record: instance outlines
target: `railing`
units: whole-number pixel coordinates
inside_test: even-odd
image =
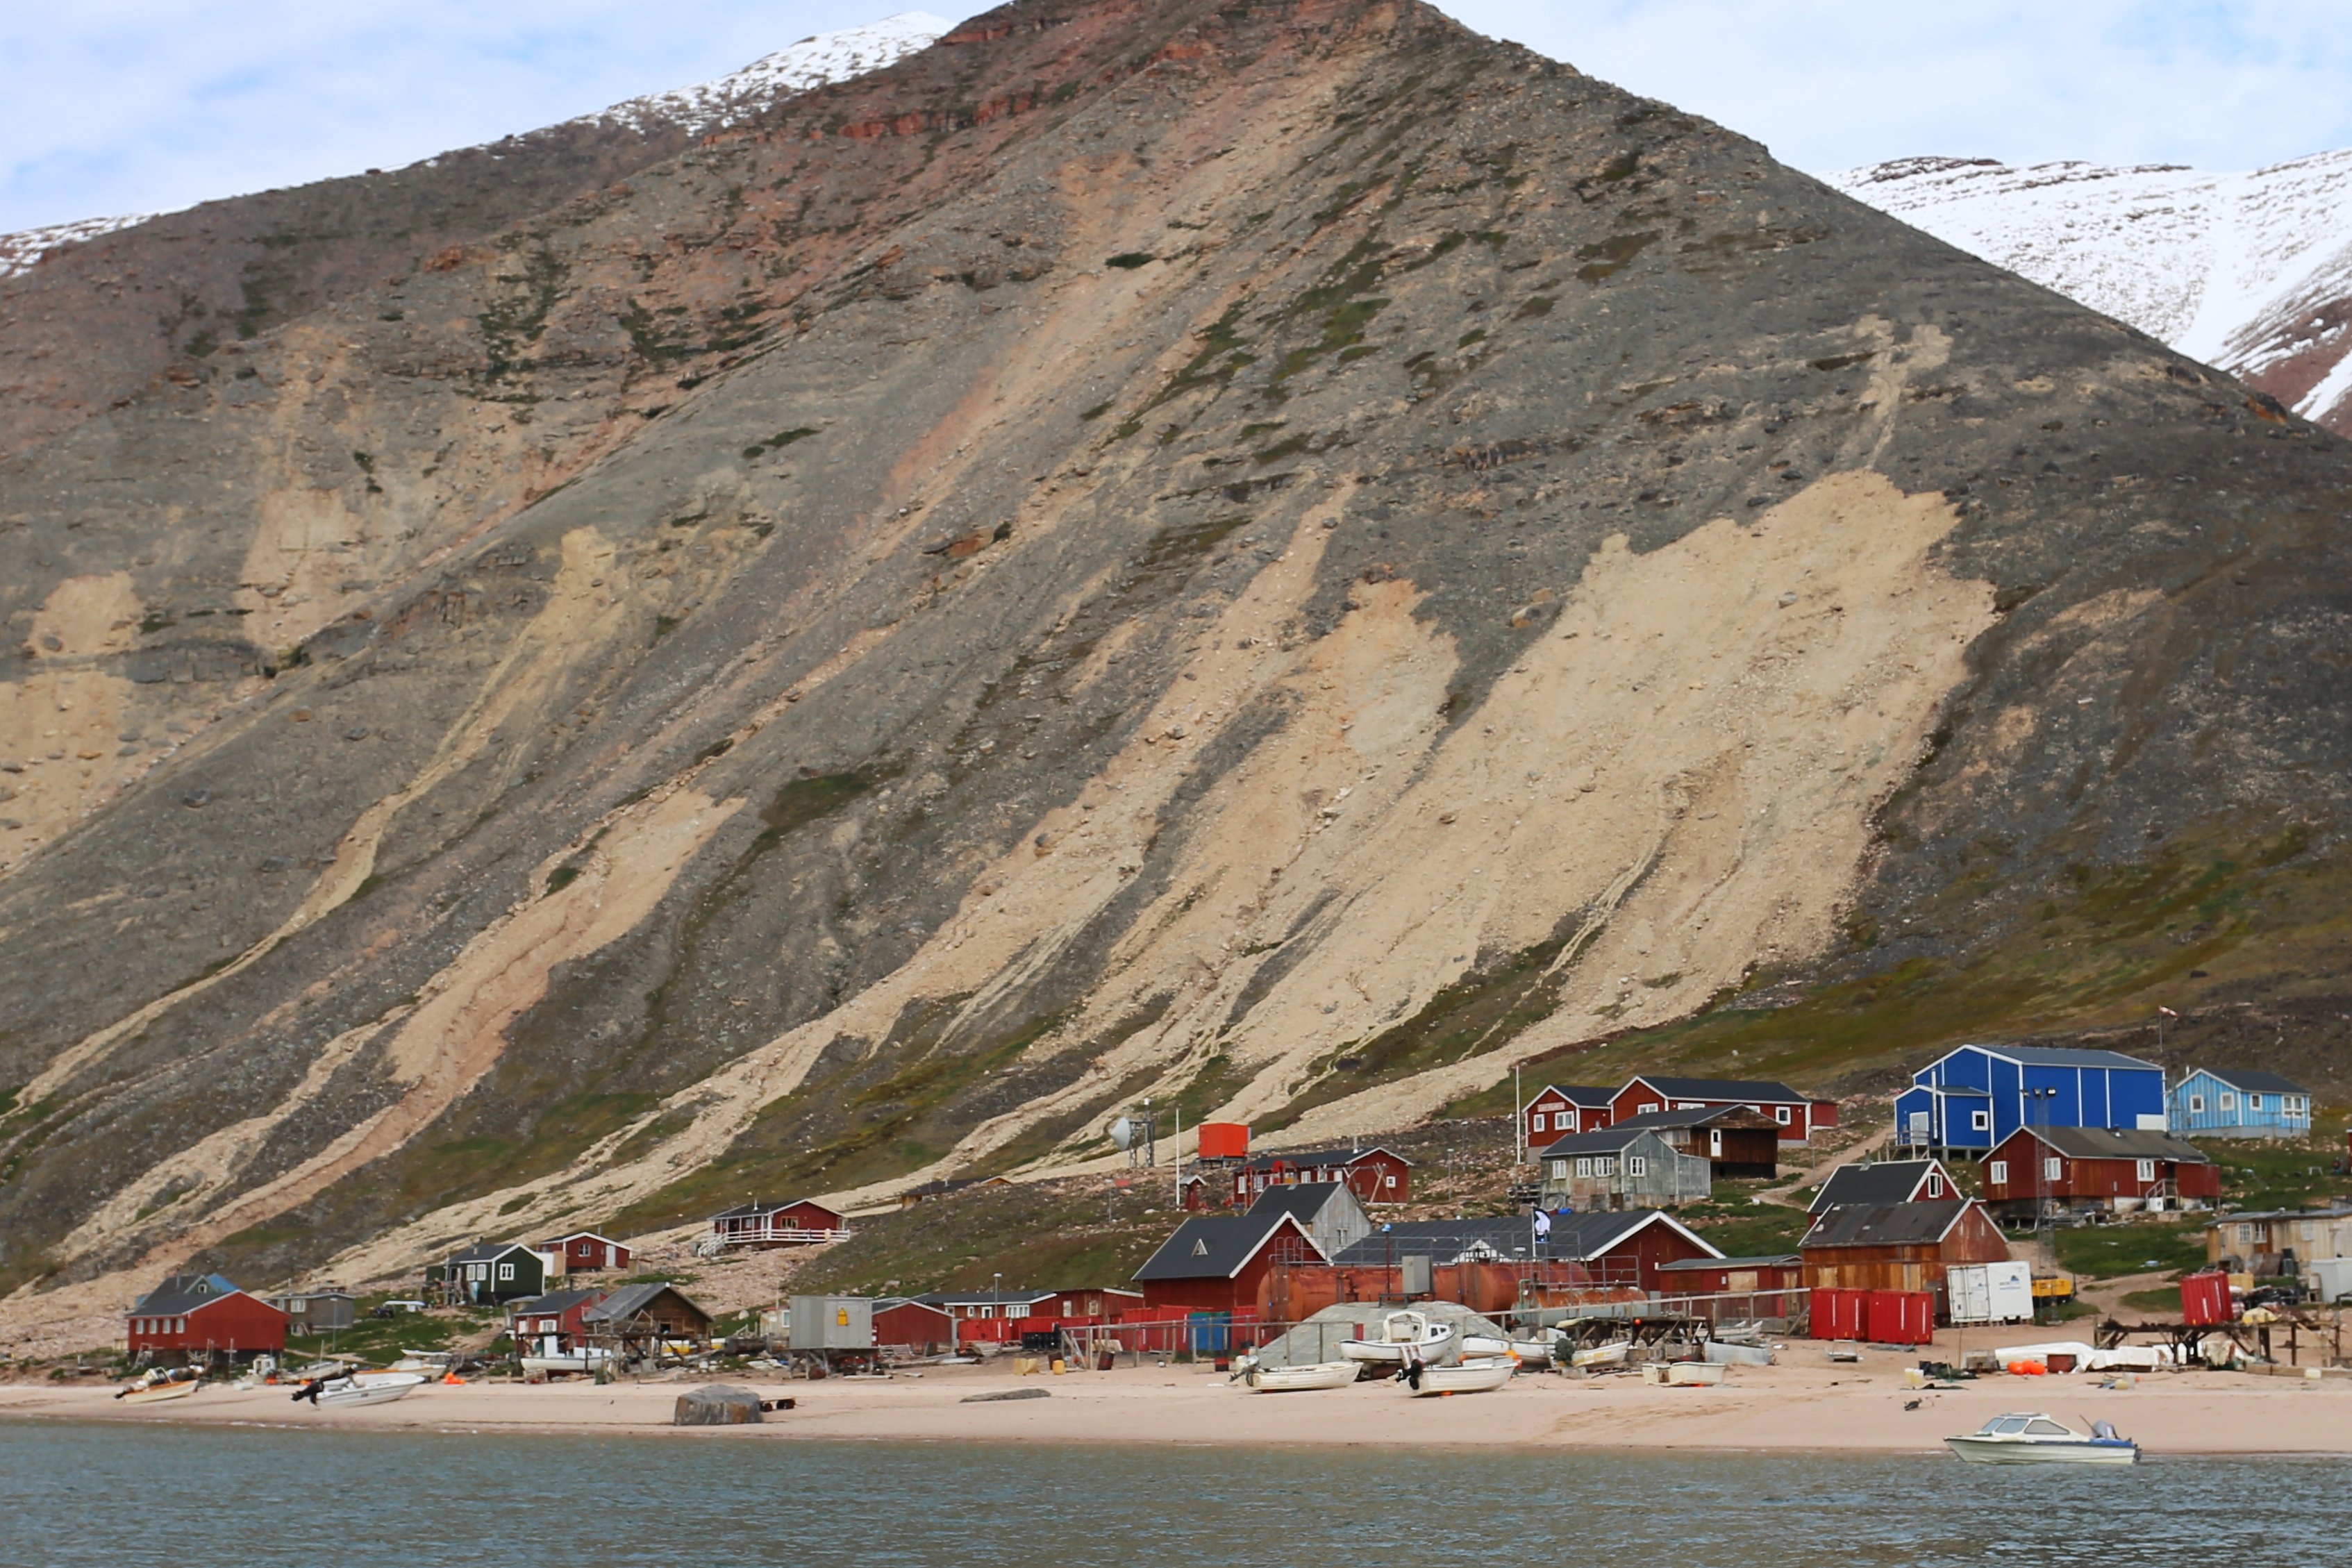
[[[849,1229],[778,1228],[708,1235],[696,1242],[693,1250],[697,1256],[712,1257],[730,1248],[778,1245],[810,1245],[848,1239],[853,1234]]]

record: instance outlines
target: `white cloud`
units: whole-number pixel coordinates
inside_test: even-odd
[[[408,162],[731,70],[810,33],[864,23],[901,9],[971,10],[935,0],[20,0],[0,14],[0,231],[116,212],[166,209],[216,196]],[[1986,0],[1935,6],[1867,0],[1443,0],[1463,20],[1756,136],[1800,167],[1834,168],[1917,153],[1990,154],[2019,162],[2068,156],[2244,168],[2352,142],[2352,0]]]

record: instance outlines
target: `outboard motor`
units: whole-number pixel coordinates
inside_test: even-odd
[[[2118,1443],[2123,1441],[2115,1426],[2110,1421],[2102,1419],[2093,1422],[2092,1436],[2095,1441],[2113,1443]]]

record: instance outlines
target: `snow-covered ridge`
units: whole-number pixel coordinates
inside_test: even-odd
[[[679,124],[696,134],[803,91],[887,68],[902,58],[929,47],[954,25],[929,13],[913,11],[894,15],[872,25],[816,35],[763,58],[730,75],[691,86],[630,100],[583,119],[584,122],[614,121],[640,130]]]
[[[47,252],[63,246],[93,238],[144,221],[155,215],[144,214],[80,220],[8,234],[0,234],[0,280],[30,269]]]
[[[2315,419],[2352,410],[2352,152],[2340,150],[2247,173],[2206,173],[2173,165],[2105,166],[2074,161],[2017,168],[1987,159],[1916,158],[1822,175],[1827,184],[1945,240],[2139,328],[2196,358],[2243,375],[2278,380],[2301,415]]]

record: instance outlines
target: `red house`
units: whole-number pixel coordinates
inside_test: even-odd
[[[1202,1311],[1255,1312],[1262,1282],[1278,1262],[1325,1264],[1327,1258],[1296,1217],[1286,1213],[1272,1216],[1236,1215],[1197,1216],[1186,1220],[1131,1277],[1142,1289],[1144,1310],[1178,1309]]]
[[[535,1249],[555,1259],[557,1274],[565,1274],[625,1270],[632,1266],[632,1248],[589,1231],[581,1231],[541,1242]]]
[[[1734,1258],[1700,1258],[1672,1260],[1657,1266],[1661,1290],[1670,1295],[1716,1295],[1795,1291],[1802,1287],[1801,1255],[1792,1253]]]
[[[2199,1148],[2165,1131],[2058,1127],[2023,1127],[1988,1152],[1983,1163],[1985,1202],[2002,1219],[2032,1217],[2045,1201],[2057,1212],[2116,1212],[2154,1207],[2206,1207],[2217,1201],[2220,1192],[2219,1170]]]
[[[875,1345],[904,1347],[916,1356],[946,1353],[957,1347],[956,1318],[945,1309],[916,1299],[891,1298],[875,1301],[872,1312]]]
[[[1411,1162],[1391,1151],[1376,1147],[1368,1149],[1329,1149],[1263,1154],[1232,1169],[1232,1205],[1245,1206],[1270,1187],[1318,1183],[1337,1183],[1348,1185],[1365,1205],[1402,1203],[1409,1199]]]
[[[509,1303],[509,1332],[520,1353],[532,1355],[560,1355],[568,1353],[585,1339],[583,1319],[585,1312],[605,1299],[603,1291],[569,1289]]]
[[[1601,1130],[1611,1125],[1613,1092],[1605,1087],[1548,1085],[1530,1099],[1521,1109],[1527,1147],[1538,1150],[1564,1136]]]
[[[710,1220],[710,1237],[722,1249],[756,1248],[814,1244],[846,1238],[849,1234],[844,1215],[811,1200],[800,1199],[782,1203],[749,1202],[721,1212]]]
[[[1643,1075],[1632,1079],[1612,1096],[1610,1113],[1612,1124],[1634,1116],[1675,1110],[1746,1107],[1775,1121],[1782,1142],[1805,1142],[1813,1131],[1837,1125],[1836,1102],[1812,1100],[1779,1082],[1757,1080],[1723,1080]]]
[[[139,1300],[127,1317],[128,1349],[134,1358],[208,1362],[222,1355],[233,1359],[264,1352],[279,1354],[285,1348],[289,1318],[284,1311],[247,1293],[218,1274],[173,1274]]]

